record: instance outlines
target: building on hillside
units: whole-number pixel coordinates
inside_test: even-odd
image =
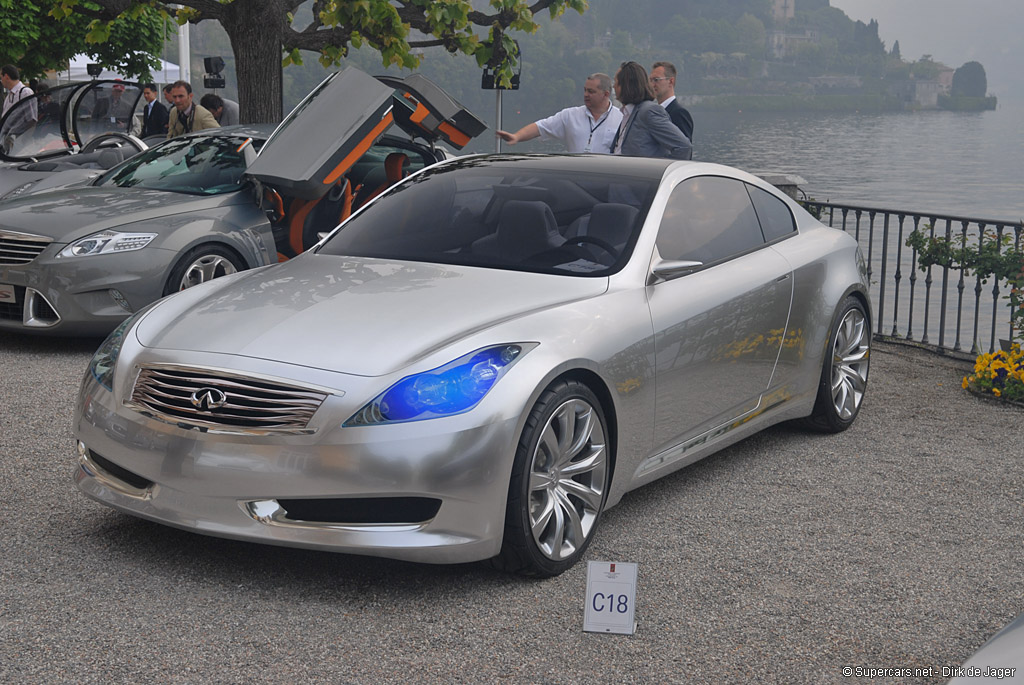
[[[942,93],[948,96],[951,92],[953,77],[956,70],[950,67],[942,66],[940,69],[939,74],[937,79],[942,88]]]
[[[772,31],[768,33],[768,53],[771,58],[779,60],[795,55],[800,45],[811,44],[817,44],[821,41],[819,32],[814,30],[807,30],[801,33],[788,33],[784,31]]]
[[[897,82],[888,87],[890,94],[898,98],[904,102],[904,106],[911,109],[933,109],[938,107],[938,97],[940,93],[944,94],[942,83],[937,80],[919,80],[911,79]]]

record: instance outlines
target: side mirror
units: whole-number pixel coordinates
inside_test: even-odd
[[[704,263],[699,261],[679,260],[661,260],[652,267],[652,273],[655,278],[652,282],[664,281],[671,280],[680,276],[691,273],[703,267]]]

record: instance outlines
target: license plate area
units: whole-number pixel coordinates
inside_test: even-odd
[[[16,304],[16,295],[15,286],[0,283],[0,304]]]
[[[24,287],[5,284],[0,284],[0,319],[21,321],[24,296]]]

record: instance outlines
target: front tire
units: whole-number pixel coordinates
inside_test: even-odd
[[[575,381],[563,381],[546,390],[531,411],[518,444],[509,490],[502,550],[491,563],[502,570],[535,577],[557,576],[571,567],[581,558],[592,539],[604,507],[611,470],[610,447],[607,443],[606,421],[599,400],[587,386]]]
[[[177,263],[173,269],[164,288],[164,296],[178,292],[221,276],[231,274],[245,269],[245,265],[239,257],[227,248],[215,245],[205,245],[194,248],[185,254]]]
[[[848,296],[834,317],[826,356],[824,360],[816,401],[812,414],[806,421],[807,427],[824,432],[838,433],[847,429],[855,420],[859,412],[867,386],[871,335],[871,326],[864,307],[859,298]]]

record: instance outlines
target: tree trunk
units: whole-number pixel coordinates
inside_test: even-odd
[[[282,104],[282,62],[281,27],[285,11],[278,0],[245,0],[225,5],[223,17],[219,20],[229,37],[234,52],[240,110],[240,123],[279,123],[283,117]]]

